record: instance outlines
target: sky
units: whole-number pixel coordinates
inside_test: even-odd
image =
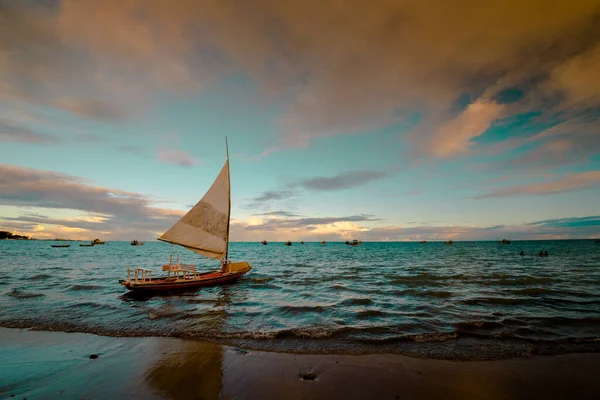
[[[337,240],[394,241],[594,238],[600,234],[600,0],[380,1],[353,0],[341,2],[303,1],[171,0],[0,0],[0,229],[39,238],[155,240],[202,198],[225,163],[225,136],[229,142],[231,174],[231,241]]]

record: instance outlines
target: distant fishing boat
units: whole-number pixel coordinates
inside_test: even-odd
[[[303,245],[304,243],[304,241],[302,241],[299,243]]]
[[[355,247],[359,245],[361,243],[363,243],[356,240],[351,241],[353,242],[346,241],[345,244]]]
[[[141,246],[145,243],[137,240],[133,240],[129,243],[133,246]]]
[[[99,241],[101,240],[97,238],[92,241],[92,243],[95,245],[101,245],[105,244],[105,241]]]
[[[290,241],[288,241],[284,243],[286,244],[284,245],[288,246],[292,246],[292,242]]]
[[[454,242],[450,239],[449,241],[445,242],[443,243],[447,245],[452,245],[453,243]]]
[[[323,241],[319,244],[323,245],[326,245],[326,241]]]
[[[93,242],[89,243],[91,244],[79,244],[80,247],[92,247],[96,244]]]
[[[264,245],[267,245],[269,243],[265,240],[264,239],[261,243]]]
[[[61,244],[59,245],[51,245],[51,247],[56,248],[66,248],[70,247],[70,244]]]
[[[198,272],[194,264],[180,264],[178,255],[177,262],[173,264],[171,255],[168,264],[162,266],[162,271],[167,271],[167,276],[152,278],[152,270],[136,267],[132,278],[130,267],[127,268],[127,279],[119,282],[129,290],[144,291],[165,291],[179,289],[187,289],[205,285],[209,285],[229,282],[237,279],[252,269],[248,262],[231,262],[228,258],[231,201],[230,185],[229,155],[226,142],[227,159],[224,166],[214,182],[202,199],[185,215],[158,239],[172,244],[179,245],[203,256],[221,261],[221,270],[206,272]]]
[[[511,242],[512,241],[505,239],[501,239],[503,240],[499,241],[499,243],[504,244],[510,244]]]
[[[428,242],[424,241],[419,242],[422,244],[426,244]]]

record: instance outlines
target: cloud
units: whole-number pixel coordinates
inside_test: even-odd
[[[258,196],[252,199],[253,202],[258,203],[266,202],[283,200],[288,199],[294,196],[295,192],[291,190],[267,190]]]
[[[492,123],[501,116],[504,110],[504,106],[493,101],[478,99],[470,104],[460,113],[452,119],[433,126],[428,128],[433,132],[428,134],[421,129],[417,138],[421,152],[439,158],[446,158],[468,154],[470,149],[474,144],[471,140],[485,133]],[[429,138],[425,140],[422,136]]]
[[[600,217],[578,217],[530,222],[512,225],[470,226],[428,225],[410,223],[417,226],[373,226],[372,222],[381,222],[374,216],[357,215],[345,217],[333,217],[289,219],[276,218],[259,221],[237,221],[231,225],[233,240],[250,241],[259,241],[263,240],[276,241],[288,240],[299,241],[343,241],[353,239],[368,241],[445,241],[449,239],[470,241],[489,240],[495,241],[504,238],[516,240],[570,239],[575,238],[592,238],[600,236]]]
[[[536,195],[546,195],[586,189],[600,186],[600,170],[569,174],[562,178],[544,182],[517,186],[496,188],[486,194],[476,197],[479,198],[508,197],[513,196]]]
[[[49,144],[58,142],[58,138],[56,136],[45,134],[41,134],[31,130],[15,124],[7,119],[0,117],[0,142],[26,143]]]
[[[168,149],[159,150],[157,156],[159,161],[167,164],[171,164],[178,165],[184,167],[191,167],[197,165],[199,161],[188,153],[184,151],[180,150]]]
[[[92,99],[72,99],[57,99],[54,104],[63,109],[81,117],[95,119],[113,123],[125,121],[128,116],[122,107],[110,103]]]
[[[533,225],[541,227],[563,228],[566,227],[570,228],[587,227],[600,227],[600,216],[589,216],[585,217],[574,217],[566,218],[550,219],[539,221],[531,222],[526,225]]]
[[[252,215],[259,216],[265,216],[284,217],[299,217],[300,215],[296,213],[285,211],[271,211],[273,212],[257,213],[256,213]]]
[[[248,77],[284,111],[278,121],[283,143],[301,146],[316,138],[374,130],[398,123],[414,113],[422,115],[426,127],[435,122],[457,142],[431,154],[445,156],[461,154],[471,139],[482,132],[499,110],[489,102],[483,111],[456,112],[455,104],[464,95],[491,98],[509,88],[520,87],[527,91],[522,101],[533,107],[545,107],[549,97],[564,96],[560,106],[585,110],[597,103],[598,40],[600,36],[597,17],[600,6],[599,0],[583,0],[567,4],[562,0],[544,1],[542,13],[538,2],[513,0],[467,1],[459,8],[453,2],[403,1],[383,0],[375,7],[367,1],[339,2],[304,1],[299,3],[258,0],[250,5],[240,1],[179,0],[170,2],[139,0],[105,0],[100,11],[95,0],[64,0],[57,6],[47,2],[3,2],[0,8],[0,75],[12,92],[23,91],[33,98],[51,101],[86,92],[99,101],[137,107],[151,106],[154,92],[184,93],[199,90],[234,74]],[[98,109],[78,108],[74,110],[98,116]]]
[[[250,202],[246,207],[250,209],[255,208],[271,207],[271,203],[290,199],[301,194],[302,189],[315,192],[334,191],[349,189],[362,186],[374,181],[387,177],[389,174],[383,171],[357,170],[359,171],[347,171],[331,177],[316,177],[298,180],[289,183],[284,186],[288,189],[276,190],[268,190],[250,200]],[[266,213],[259,215],[268,215]]]
[[[351,215],[353,216],[337,217],[324,217],[302,218],[268,219],[265,223],[249,225],[244,228],[247,230],[274,231],[276,230],[302,229],[345,222],[354,222],[377,221],[381,220],[371,215]]]
[[[16,218],[0,218],[7,221],[24,223],[31,227],[34,224],[43,224],[101,232],[110,231],[112,235],[121,236],[129,233],[147,237],[150,232],[164,231],[181,216],[184,212],[153,207],[151,198],[137,193],[95,186],[82,178],[64,174],[9,165],[0,164],[0,205],[22,207],[33,207],[43,209],[53,209],[76,210],[86,214],[77,219],[71,220],[50,219],[43,216],[26,214]]]
[[[596,46],[575,56],[557,67],[551,72],[549,86],[565,95],[565,106],[572,107],[579,105],[600,105],[600,83],[597,77],[597,72],[600,67],[600,42]]]
[[[289,184],[293,187],[303,188],[307,190],[316,191],[333,191],[347,189],[362,186],[369,183],[383,178],[388,175],[382,171],[347,171],[332,177],[317,177],[299,181]]]

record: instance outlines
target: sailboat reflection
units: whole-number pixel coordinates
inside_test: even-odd
[[[223,382],[223,369],[224,349],[222,345],[204,341],[191,339],[166,341],[166,346],[155,349],[163,355],[145,372],[144,377],[146,382],[150,388],[166,398],[175,399],[219,399]],[[232,296],[236,291],[234,287],[228,286],[222,286],[214,305],[204,316],[201,329],[205,332],[224,332],[227,315],[227,309],[231,306]]]

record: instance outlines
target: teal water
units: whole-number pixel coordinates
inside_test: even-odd
[[[600,347],[600,245],[591,240],[574,241],[514,241],[509,246],[493,242],[456,242],[451,247],[440,243],[363,243],[359,248],[337,243],[285,246],[281,243],[231,243],[230,259],[248,261],[255,268],[236,283],[168,295],[134,296],[117,283],[126,277],[126,266],[153,268],[157,273],[168,260],[171,245],[159,242],[148,242],[138,248],[126,242],[114,242],[92,247],[79,247],[79,242],[71,242],[71,248],[52,248],[49,241],[0,241],[0,326],[65,331],[87,332],[110,336],[168,336],[201,338],[245,347],[279,351],[330,353],[398,353],[426,357],[458,359],[487,359],[557,353],[598,351]],[[200,269],[217,269],[218,263],[182,249],[174,248],[182,262],[199,264]],[[538,257],[539,250],[548,250],[549,257]]]

